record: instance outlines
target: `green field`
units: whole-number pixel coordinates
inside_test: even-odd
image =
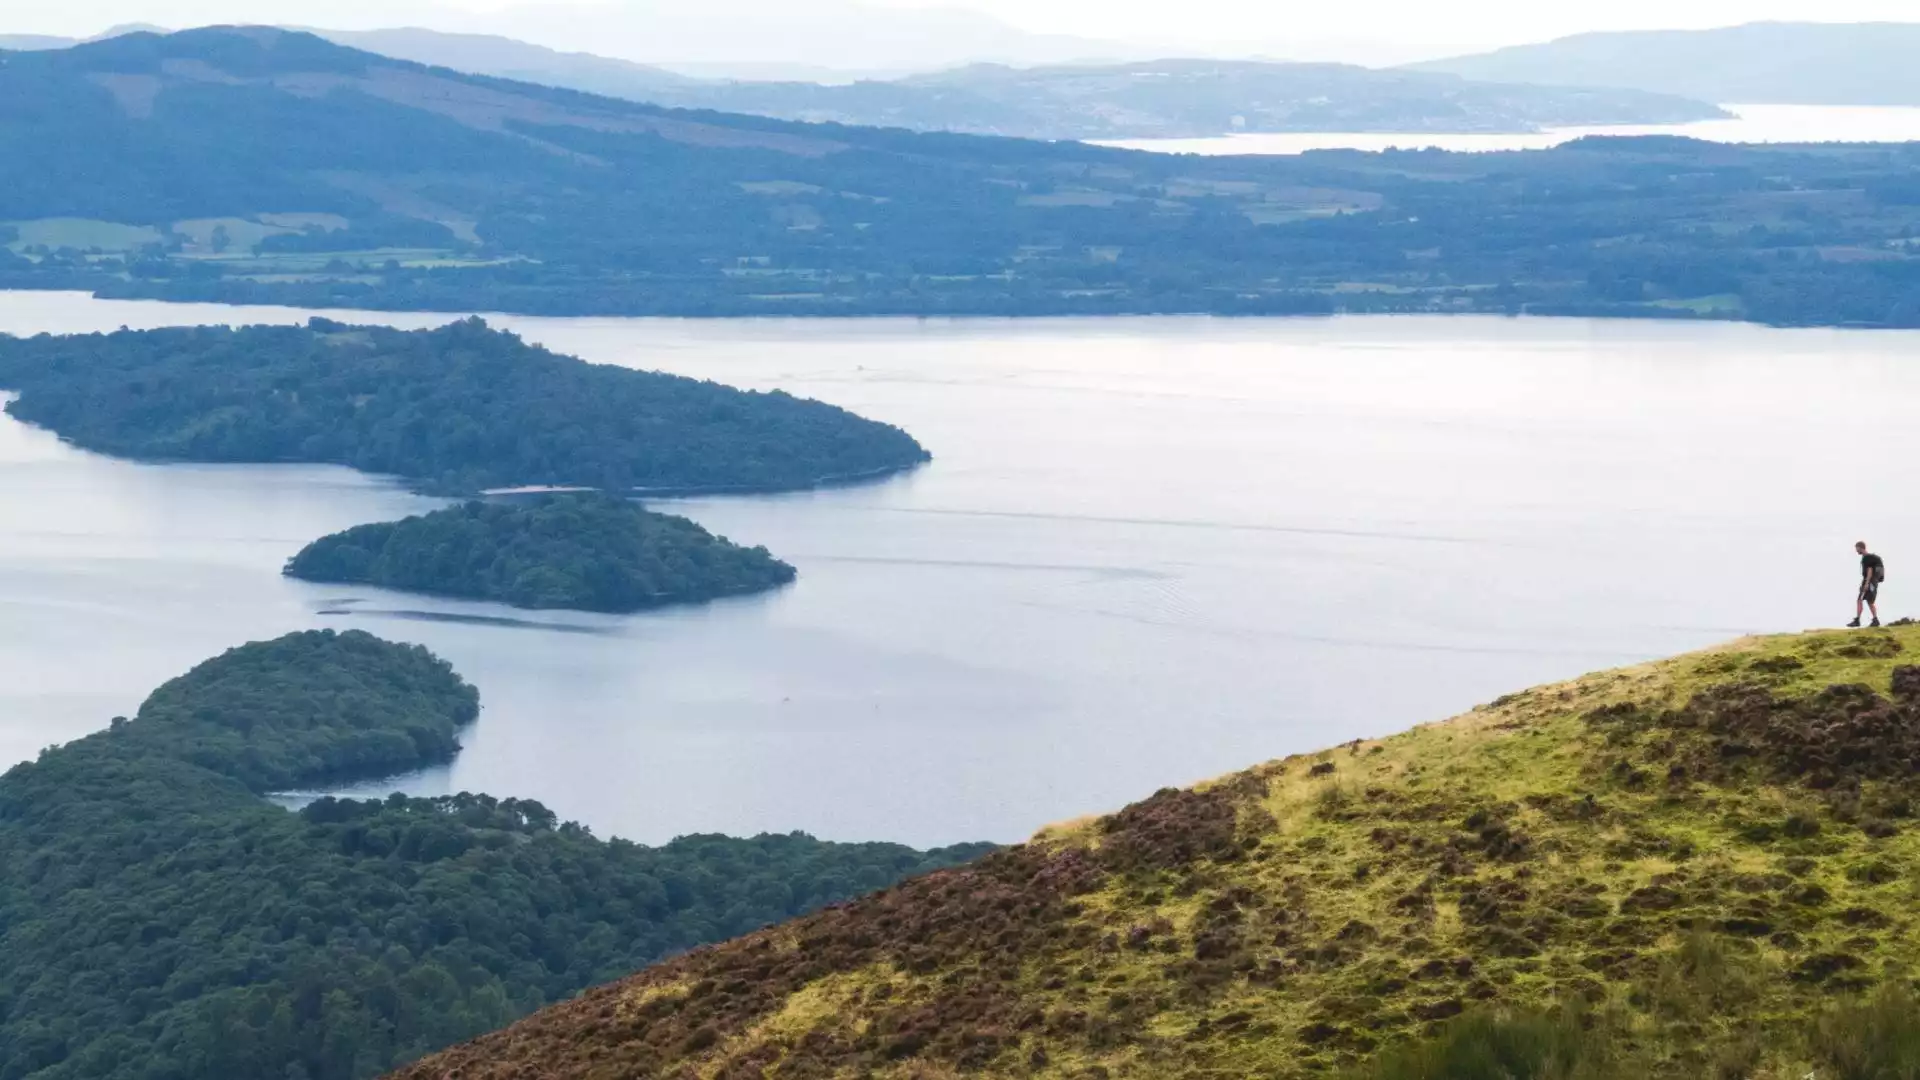
[[[128,225],[106,221],[80,218],[45,218],[32,220],[7,222],[17,234],[17,239],[8,246],[17,251],[36,246],[43,246],[50,249],[71,248],[79,250],[99,249],[105,251],[135,251],[147,245],[165,243],[166,236],[151,226]]]

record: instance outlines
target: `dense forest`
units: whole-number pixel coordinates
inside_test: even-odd
[[[728,937],[985,851],[981,844],[923,853],[888,844],[826,844],[804,836],[688,837],[656,849],[596,838],[535,803],[476,795],[363,803],[325,799],[292,813],[258,797],[272,787],[391,771],[451,752],[453,731],[474,717],[475,691],[424,649],[320,630],[239,648],[160,688],[135,716],[0,775],[0,1076],[8,1080],[359,1080],[675,952]]]
[[[545,351],[471,318],[436,330],[408,332],[315,320],[306,327],[190,328],[22,339],[0,335],[0,387],[21,392],[6,411],[89,449],[137,459],[330,463],[404,477],[428,491],[456,494],[523,485],[591,487],[617,491],[764,490],[799,488],[897,471],[926,461],[926,452],[901,430],[781,392],[745,392],[708,382],[587,363]]]
[[[508,603],[520,607],[622,612],[768,590],[793,581],[794,569],[760,548],[742,548],[686,519],[647,511],[631,501],[608,494],[547,494],[505,503],[476,501],[395,522],[362,525],[317,540],[295,555],[286,566],[288,576],[319,582],[359,584]]]
[[[253,792],[384,777],[451,760],[459,749],[458,731],[478,718],[478,692],[423,647],[395,645],[362,633],[313,632],[245,645],[162,685],[145,700],[132,722],[115,722],[99,743],[122,755],[179,760],[237,781]]]
[[[225,28],[162,36],[138,33],[60,51],[7,54],[0,86],[0,287],[88,289],[106,296],[390,309],[628,315],[1477,312],[1736,318],[1783,324],[1920,325],[1920,145],[1725,146],[1678,138],[1591,138],[1549,151],[1490,154],[1321,152],[1293,157],[1200,158],[1058,143],[817,124],[671,109],[429,68],[282,31]]]

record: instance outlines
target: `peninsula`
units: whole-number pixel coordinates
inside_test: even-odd
[[[253,463],[323,463],[400,476],[429,493],[459,495],[515,486],[584,487],[618,492],[767,491],[798,489],[880,476],[918,466],[930,455],[903,430],[781,392],[748,392],[710,382],[586,362],[553,353],[471,318],[434,329],[410,332],[315,319],[305,326],[193,327],[19,339],[0,335],[0,388],[20,392],[6,412],[52,430],[82,448],[139,460]]]

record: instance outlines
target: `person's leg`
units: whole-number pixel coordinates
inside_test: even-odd
[[[1856,614],[1853,620],[1848,624],[1848,628],[1856,628],[1860,626],[1862,614],[1866,605],[1866,589],[1863,584],[1856,597]]]

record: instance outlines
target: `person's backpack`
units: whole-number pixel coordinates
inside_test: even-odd
[[[1885,582],[1887,577],[1884,556],[1876,566],[1874,576],[1876,584],[1880,584]]]

